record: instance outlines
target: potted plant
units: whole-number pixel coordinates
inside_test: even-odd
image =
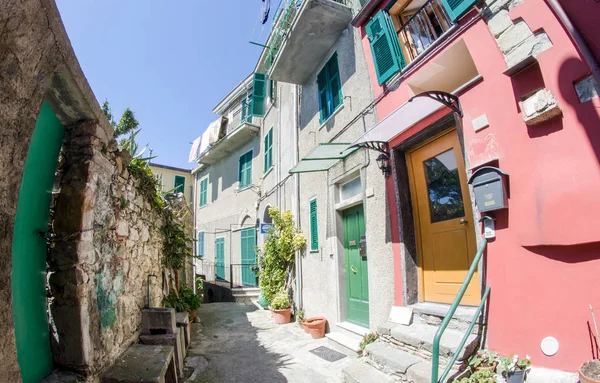
[[[327,321],[325,317],[313,317],[305,320],[303,324],[306,332],[310,334],[313,339],[319,339],[324,337],[326,324]]]
[[[192,320],[195,320],[197,316],[196,310],[200,307],[201,303],[201,299],[199,295],[194,294],[190,288],[186,287],[181,287],[179,293],[180,297],[185,303],[187,305],[188,311]]]
[[[505,378],[507,383],[521,383],[525,381],[525,376],[531,365],[530,357],[528,356],[524,359],[519,359],[518,355],[512,355],[509,357],[499,357],[499,363],[497,369],[498,373]]]
[[[297,323],[302,327],[305,320],[305,314],[304,310],[296,310],[295,315]]]
[[[581,367],[579,371],[579,378],[581,383],[600,383],[600,360],[591,360],[584,363]]]
[[[489,370],[495,372],[496,367],[498,364],[498,359],[499,357],[497,353],[489,350],[480,350],[472,356],[469,360],[469,368],[473,373],[480,370]]]
[[[274,319],[277,324],[285,324],[290,323],[291,319],[291,308],[290,300],[288,295],[285,291],[281,291],[273,298],[270,304],[270,308],[272,315]]]
[[[380,335],[378,332],[371,332],[369,333],[364,335],[360,343],[359,344],[360,350],[364,350],[366,346],[372,343],[373,343],[379,339]]]
[[[496,374],[492,369],[482,369],[476,371],[469,376],[461,378],[460,380],[456,381],[456,383],[497,383],[501,381]]]

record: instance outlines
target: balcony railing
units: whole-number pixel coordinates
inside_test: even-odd
[[[428,0],[424,5],[413,14],[406,12],[399,16],[403,26],[397,31],[400,41],[404,48],[405,55],[408,54],[405,61],[409,62],[413,60],[423,52],[444,34],[448,30],[452,27],[453,23],[444,8],[440,0]]]

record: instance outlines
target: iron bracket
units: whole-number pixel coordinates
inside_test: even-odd
[[[414,98],[419,97],[428,97],[439,102],[448,107],[458,114],[461,117],[463,117],[463,113],[461,107],[458,97],[452,94],[446,92],[440,91],[427,91],[416,95],[409,99],[409,102],[413,100]]]
[[[361,147],[362,147],[374,150],[384,154],[389,160],[390,157],[389,146],[387,142],[381,141],[371,141],[367,142],[363,142],[356,146]]]

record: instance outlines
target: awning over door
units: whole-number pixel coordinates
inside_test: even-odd
[[[416,95],[399,107],[374,127],[352,143],[349,147],[370,147],[369,143],[387,143],[406,130],[445,106],[449,107],[460,115],[462,115],[459,102],[457,97],[451,94],[443,92],[431,91]]]
[[[290,170],[290,173],[302,173],[324,171],[329,169],[340,160],[345,158],[359,148],[356,147],[350,148],[348,143],[321,143],[303,158],[295,167]]]

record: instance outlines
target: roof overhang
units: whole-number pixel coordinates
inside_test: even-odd
[[[427,91],[414,96],[381,121],[374,127],[365,133],[359,138],[353,142],[350,146],[355,148],[364,147],[380,151],[384,151],[388,143],[400,134],[416,124],[446,106],[461,116],[463,116],[458,97],[449,93],[438,91]]]
[[[223,115],[230,107],[232,103],[233,103],[243,95],[245,95],[252,86],[253,74],[251,74],[241,82],[218,103],[213,109],[213,113],[219,115]]]
[[[348,143],[321,143],[310,152],[289,171],[289,173],[302,173],[326,171],[328,170],[340,160],[344,159],[358,149],[358,147],[350,148]]]
[[[383,0],[369,0],[360,10],[352,20],[351,25],[357,28],[361,27],[363,24],[369,20],[369,17],[378,7]]]

